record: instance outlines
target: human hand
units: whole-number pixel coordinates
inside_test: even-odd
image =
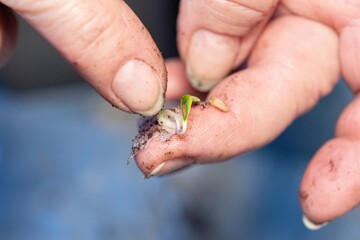
[[[175,135],[168,141],[164,142],[158,138],[153,138],[144,149],[137,153],[136,160],[139,167],[145,174],[161,175],[189,165],[223,161],[250,150],[255,149],[268,143],[281,133],[294,119],[314,106],[320,98],[329,93],[338,80],[341,72],[355,95],[354,101],[345,109],[338,122],[335,137],[327,142],[312,159],[304,175],[300,189],[300,200],[305,216],[318,225],[332,220],[346,213],[358,205],[360,201],[360,100],[357,93],[360,89],[360,68],[356,67],[360,57],[360,2],[356,1],[315,1],[294,1],[286,0],[278,2],[274,0],[262,1],[196,1],[182,0],[178,26],[178,38],[179,50],[185,66],[177,61],[169,61],[169,97],[175,97],[182,93],[178,89],[175,93],[173,86],[179,86],[186,78],[184,72],[185,68],[193,87],[203,91],[211,89],[208,98],[214,96],[222,99],[229,108],[228,112],[224,113],[212,107],[205,108],[199,107],[192,110],[189,120],[187,133],[180,137]],[[231,70],[235,69],[249,56],[247,68],[227,76]],[[268,20],[276,8],[276,13],[273,20]],[[183,91],[186,92],[190,89],[184,86]]]
[[[47,1],[25,0],[0,0],[0,65],[5,62],[14,46],[16,33],[16,21],[11,12],[5,5],[18,13],[43,35],[46,39],[52,43],[57,49],[92,86],[108,101],[114,106],[124,111],[149,115],[157,113],[163,106],[167,75],[164,62],[158,49],[144,26],[123,0],[55,0]]]

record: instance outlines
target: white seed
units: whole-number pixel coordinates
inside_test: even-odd
[[[165,109],[161,111],[160,111],[157,116],[157,120],[160,126],[165,130],[172,133],[177,133],[181,132],[182,129],[181,124],[181,116],[173,111],[169,109]]]

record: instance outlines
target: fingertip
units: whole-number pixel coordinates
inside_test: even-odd
[[[357,96],[346,108],[341,115],[337,123],[336,130],[336,138],[330,140],[321,147],[314,156],[307,168],[301,183],[300,192],[300,201],[305,215],[317,223],[329,221],[339,217],[350,211],[360,203],[360,182],[359,178],[360,174],[360,143],[359,126],[360,113],[359,109],[360,105],[360,98]]]
[[[250,148],[250,144],[246,135],[236,141],[233,141],[240,131],[245,132],[246,124],[242,124],[241,130],[237,121],[234,121],[234,117],[231,111],[225,112],[209,104],[203,103],[192,107],[191,113],[188,119],[188,127],[186,133],[182,135],[174,133],[170,134],[158,127],[157,123],[151,123],[149,129],[144,132],[139,131],[142,137],[135,137],[135,147],[144,142],[145,146],[135,153],[135,159],[140,170],[146,175],[161,175],[195,163],[199,164],[224,161]],[[170,163],[160,171],[158,167],[165,162]]]
[[[358,157],[360,154],[360,141],[352,139],[336,138],[327,142],[314,156],[307,168],[301,183],[300,192],[300,201],[304,213],[312,222],[321,223],[327,222],[337,218],[345,214],[357,206],[360,202],[360,196],[359,189],[360,183],[358,179],[360,175],[360,161]]]
[[[204,99],[206,95],[205,94],[200,92],[195,89],[190,85],[185,72],[185,68],[184,64],[180,59],[172,58],[166,60],[166,65],[168,73],[168,82],[166,95],[166,99],[171,100],[175,100],[180,99],[182,95],[187,94],[194,95],[199,97],[202,99]]]
[[[112,89],[115,94],[128,109],[132,112],[147,116],[151,116],[160,111],[164,103],[164,89],[161,80],[153,69],[146,63],[138,59],[128,61],[120,67],[119,71],[116,74],[112,83]]]
[[[222,79],[228,74],[236,64],[235,61],[238,54],[239,44],[239,40],[238,38],[212,32],[208,30],[197,30],[192,36],[187,53],[185,57],[187,75],[192,87],[200,91],[205,92],[211,89]]]
[[[251,49],[265,24],[269,19],[279,0],[273,0],[265,2],[223,1],[195,1],[181,0],[178,22],[178,34],[177,36],[179,52],[186,65],[186,70],[188,78],[192,86],[199,91],[206,92],[213,88],[216,84],[227,76],[230,72],[241,64],[248,55]]]

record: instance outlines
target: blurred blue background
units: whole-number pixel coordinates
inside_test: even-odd
[[[127,166],[126,161],[130,152],[132,138],[136,132],[136,116],[122,113],[113,108],[93,91],[70,67],[40,36],[20,20],[19,44],[12,60],[0,73],[0,239],[18,240],[45,239],[175,239],[315,239],[358,239],[360,235],[359,227],[360,211],[357,209],[316,232],[311,232],[304,227],[301,220],[302,214],[298,199],[298,187],[303,173],[309,160],[319,146],[333,134],[336,119],[345,105],[352,99],[343,81],[313,110],[296,121],[281,136],[268,146],[225,163],[194,167],[188,170],[170,176],[144,180],[134,164]],[[177,6],[175,2],[163,0],[151,1],[160,8],[149,8],[148,3],[128,1],[148,27],[165,56],[175,56],[175,22]]]

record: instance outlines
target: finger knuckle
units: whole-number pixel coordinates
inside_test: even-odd
[[[204,8],[208,15],[207,20],[210,26],[213,26],[215,31],[220,31],[224,29],[225,24],[230,31],[224,33],[237,33],[241,35],[246,33],[252,28],[267,18],[268,15],[271,14],[272,10],[274,4],[268,4],[267,6],[257,7],[261,4],[254,4],[253,1],[227,0],[217,0],[213,1],[209,0],[204,0],[205,8]],[[275,2],[273,1],[266,1],[269,2]]]

